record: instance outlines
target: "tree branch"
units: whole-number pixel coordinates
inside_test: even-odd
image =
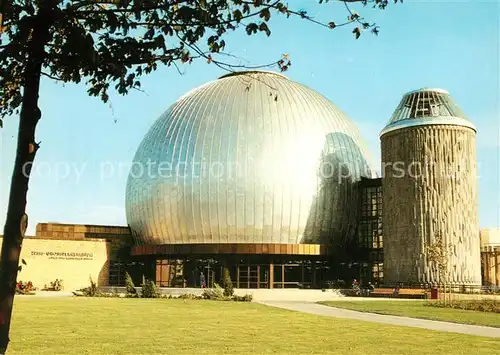
[[[70,8],[73,10],[79,10],[80,8],[92,6],[98,6],[103,4],[106,5],[117,6],[121,4],[121,0],[90,0],[88,1],[84,1],[80,3],[77,3]],[[165,2],[160,5],[162,6],[151,7],[150,10],[159,9],[166,5],[172,6],[173,5],[177,5],[188,2],[188,0],[181,1],[177,0],[170,3]],[[116,9],[116,12],[134,12],[134,9],[128,8],[130,9]]]
[[[197,46],[195,44],[191,44],[184,41],[178,36],[179,40],[187,46],[195,51],[199,56],[204,58],[208,60],[220,68],[226,71],[232,72],[236,69],[242,68],[249,69],[258,69],[274,67],[278,64],[278,61],[266,64],[252,66],[246,65],[237,65],[215,60],[210,57]],[[212,53],[208,54],[211,55]]]
[[[129,22],[130,25],[144,26],[148,26],[153,27],[161,25],[162,26],[198,26],[223,25],[241,21],[243,19],[254,17],[261,14],[262,8],[261,10],[251,13],[242,17],[238,19],[227,20],[223,21],[216,21],[215,23],[199,22],[168,23],[158,20],[162,24],[135,22]],[[91,10],[77,11],[77,14],[90,14],[111,13],[132,13],[137,10],[131,9],[114,9],[110,10]],[[280,1],[278,0],[271,4],[261,5],[264,7],[270,9],[270,8],[277,9],[276,6]]]
[[[149,95],[146,91],[141,89],[137,87],[132,87],[133,90],[136,90],[143,93],[147,96],[149,96]]]
[[[172,62],[174,66],[177,70],[180,76],[181,74],[181,76],[185,74],[180,70],[180,69],[176,62],[174,61]]]
[[[61,78],[57,76],[46,73],[42,71],[41,74],[42,75],[47,77],[53,80],[60,81],[64,82],[65,81]]]

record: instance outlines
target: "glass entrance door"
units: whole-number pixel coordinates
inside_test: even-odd
[[[238,264],[237,281],[237,288],[269,288],[269,265],[242,264]]]
[[[209,264],[204,267],[204,272],[206,279],[206,286],[210,288],[214,287],[214,282],[215,284],[217,282],[216,277],[216,273],[214,267],[213,267]]]

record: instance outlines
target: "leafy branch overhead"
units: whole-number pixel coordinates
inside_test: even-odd
[[[88,82],[88,95],[97,96],[106,102],[111,84],[120,95],[141,86],[140,77],[157,69],[159,64],[177,67],[178,63],[189,63],[197,59],[203,59],[228,71],[233,71],[241,68],[252,69],[274,66],[285,72],[292,63],[286,56],[273,62],[254,67],[231,62],[231,56],[226,53],[226,34],[242,27],[248,35],[263,33],[267,36],[271,35],[270,22],[272,15],[294,16],[330,29],[350,25],[355,26],[353,33],[357,39],[366,28],[377,34],[379,27],[366,21],[349,7],[351,3],[370,4],[384,10],[389,0],[359,0],[331,1],[331,3],[343,3],[349,14],[345,22],[320,22],[303,10],[292,10],[284,1],[262,0],[245,1],[241,0],[41,0],[2,0],[3,23],[0,47],[0,117],[17,112],[21,103],[24,78],[34,39],[33,32],[42,28],[49,29],[49,34],[44,46],[42,75],[63,82]]]

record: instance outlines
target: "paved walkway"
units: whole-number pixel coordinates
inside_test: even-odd
[[[318,315],[341,318],[343,318],[402,326],[414,327],[446,332],[450,332],[489,337],[500,338],[500,328],[470,325],[428,320],[406,317],[376,314],[372,313],[354,311],[350,310],[325,306],[313,303],[303,302],[267,301],[262,301],[261,304],[297,311]]]

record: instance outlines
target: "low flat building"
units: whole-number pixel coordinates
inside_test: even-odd
[[[482,284],[486,286],[494,286],[500,288],[500,228],[487,228],[480,231],[481,247],[481,255],[482,277]]]
[[[21,259],[25,261],[25,265],[21,260],[22,268],[18,275],[18,281],[32,282],[34,286],[40,290],[50,287],[51,281],[62,280],[64,290],[74,290],[89,286],[91,279],[99,285],[104,286],[109,285],[110,279],[110,264],[120,258],[120,252],[126,249],[126,245],[130,245],[131,238],[128,227],[65,224],[51,223],[41,223],[37,225],[35,236],[25,236],[22,246]],[[0,235],[0,242],[4,239]]]

